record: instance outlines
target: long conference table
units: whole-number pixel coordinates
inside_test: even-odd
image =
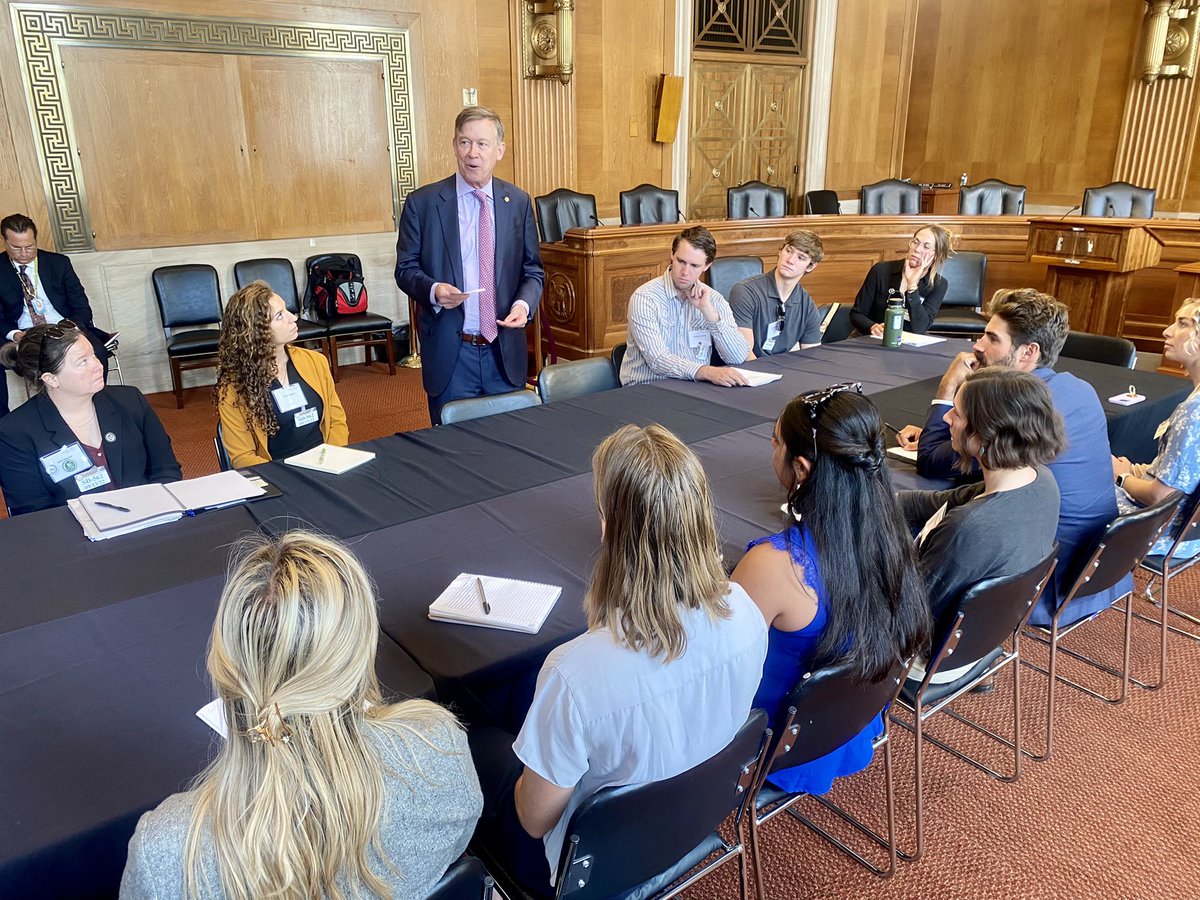
[[[337,478],[273,463],[258,468],[283,496],[212,512],[111,541],[88,544],[67,509],[46,510],[0,524],[0,896],[106,897],[115,895],[136,818],[171,793],[184,789],[206,762],[219,738],[193,713],[213,697],[205,672],[206,646],[231,544],[244,534],[310,527],[347,541],[376,581],[380,602],[378,677],[389,695],[436,697],[475,722],[484,718],[517,729],[538,669],[549,650],[586,629],[581,603],[600,536],[589,461],[597,443],[622,424],[658,422],[674,431],[699,454],[713,485],[726,564],[734,565],[749,540],[780,528],[782,493],[769,462],[772,421],[795,394],[844,380],[858,380],[891,424],[922,423],[936,381],[966,340],[889,351],[870,339],[857,340],[757,361],[748,367],[784,375],[780,381],[751,390],[675,381],[623,388],[495,417],[383,438],[360,445],[377,453],[374,461]],[[462,570],[562,585],[562,595],[539,633],[530,635],[433,622],[425,615],[429,604]],[[1183,379],[1063,359],[1059,366],[1093,383],[1106,409],[1114,453],[1151,459],[1153,429],[1191,390]],[[897,487],[929,486],[908,465],[890,462]],[[1106,401],[1133,383],[1147,400],[1125,408]]]

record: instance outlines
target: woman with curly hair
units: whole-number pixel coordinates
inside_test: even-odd
[[[322,354],[290,345],[297,335],[296,317],[264,281],[256,281],[235,293],[224,308],[214,398],[218,406],[224,447],[236,469],[298,454],[324,443],[345,446],[349,440],[346,417],[334,386],[328,362]]]

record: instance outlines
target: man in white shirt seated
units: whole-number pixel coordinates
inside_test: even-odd
[[[729,365],[745,362],[750,350],[740,333],[728,302],[722,295],[699,280],[716,257],[716,241],[708,230],[698,225],[685,230],[673,240],[669,267],[662,276],[640,286],[631,297],[628,308],[627,350],[619,373],[622,386],[672,378],[710,382],[729,387],[748,384],[746,378],[733,368],[710,365],[714,344],[722,361]]]

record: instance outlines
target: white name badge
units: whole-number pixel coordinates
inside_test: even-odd
[[[94,467],[88,471],[75,476],[76,483],[80,493],[85,493],[94,489],[105,486],[111,483],[111,478],[106,468],[102,467]]]
[[[774,347],[782,331],[782,321],[777,319],[772,322],[768,327],[765,338],[761,346],[764,353],[769,353]]]
[[[287,412],[303,408],[306,402],[300,383],[296,382],[272,391],[277,406],[280,412]]]
[[[43,456],[39,460],[47,474],[56,484],[68,478],[73,477],[91,468],[93,464],[90,458],[78,442],[75,442]]]
[[[317,422],[319,418],[318,410],[311,408],[306,408],[296,413],[294,417],[294,424],[296,428],[300,428],[311,425]]]
[[[710,345],[710,338],[708,332],[704,331],[689,331],[689,344],[692,348],[699,349],[706,347]]]

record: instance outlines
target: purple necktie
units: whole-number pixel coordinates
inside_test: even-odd
[[[42,325],[46,323],[45,315],[37,311],[36,291],[27,273],[27,265],[19,265],[19,276],[22,284],[25,303],[30,314],[32,326]]]
[[[480,189],[472,191],[480,205],[478,224],[478,286],[482,291],[479,296],[479,320],[480,334],[489,341],[495,340],[498,334],[494,271],[495,257],[493,221],[486,195]]]

